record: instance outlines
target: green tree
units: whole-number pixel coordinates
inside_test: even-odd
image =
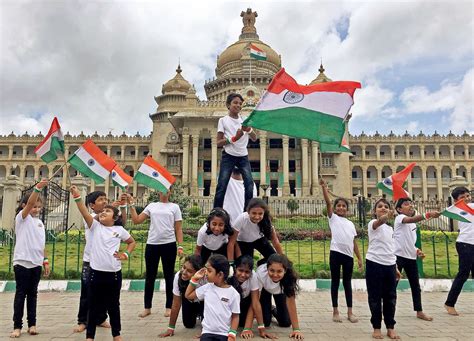
[[[292,215],[299,209],[299,205],[297,200],[293,199],[289,199],[287,202],[287,208],[290,212],[291,216]]]

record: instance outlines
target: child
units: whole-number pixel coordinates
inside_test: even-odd
[[[474,277],[474,215],[466,212],[468,214],[464,217],[472,222],[468,223],[464,222],[458,222],[459,230],[459,234],[456,241],[456,248],[459,258],[459,270],[453,282],[446,301],[445,304],[445,308],[450,315],[456,316],[460,314],[455,309],[456,302],[464,284],[469,277],[471,270]],[[474,209],[474,205],[471,201],[471,196],[469,190],[465,187],[457,187],[452,191],[451,195],[455,202],[462,200],[472,209]]]
[[[93,241],[90,250],[90,274],[89,283],[90,287],[89,300],[89,321],[97,321],[97,315],[105,308],[110,318],[110,322],[112,334],[114,341],[122,340],[120,333],[121,329],[120,310],[120,293],[122,282],[121,261],[127,261],[136,244],[135,241],[125,229],[121,226],[121,222],[118,209],[111,205],[106,205],[103,211],[94,218],[88,211],[82,200],[79,192],[76,186],[71,186],[71,193],[81,214],[90,230]],[[86,337],[89,341],[95,339],[96,323],[88,323]],[[127,250],[119,254],[120,241],[127,243]]]
[[[235,256],[246,255],[253,257],[254,249],[258,250],[264,257],[262,261],[265,262],[271,254],[278,253],[282,255],[283,251],[274,227],[272,226],[270,213],[267,205],[262,199],[254,198],[248,203],[247,212],[242,213],[235,221],[233,226],[234,234],[230,237],[228,245],[228,258],[231,264]],[[234,251],[236,240],[239,244],[234,256]],[[271,240],[273,246],[271,245],[269,240]]]
[[[259,283],[260,293],[260,300],[265,328],[271,325],[272,313],[276,317],[279,326],[284,327],[292,326],[293,330],[288,337],[298,339],[303,339],[304,337],[300,330],[297,313],[296,300],[296,295],[299,290],[297,282],[298,276],[294,269],[292,264],[285,255],[277,254],[273,254],[268,258],[267,263],[259,266],[256,272]],[[271,300],[273,295],[276,306],[273,311]]]
[[[338,309],[338,293],[340,278],[341,266],[343,275],[343,285],[346,299],[348,320],[353,323],[359,322],[352,310],[352,290],[351,281],[354,263],[353,254],[357,255],[359,272],[363,271],[362,257],[361,257],[355,237],[357,234],[354,224],[346,218],[348,211],[349,204],[347,200],[343,198],[336,198],[332,207],[329,197],[327,186],[322,178],[320,183],[326,203],[329,225],[331,232],[330,255],[331,285],[331,295],[333,310],[333,322],[342,322]]]
[[[205,268],[203,268],[194,274],[186,290],[185,297],[189,300],[199,299],[200,301],[204,300],[204,319],[202,323],[203,328],[200,341],[221,341],[236,340],[236,330],[238,326],[240,309],[239,305],[240,297],[237,291],[226,282],[229,272],[230,265],[226,258],[222,255],[216,254],[209,258]],[[209,283],[197,288],[199,281],[206,275]]]
[[[230,223],[230,218],[228,214],[224,209],[218,208],[213,208],[208,216],[207,221],[200,229],[198,233],[196,245],[195,254],[201,256],[203,264],[206,263],[211,253],[223,255],[227,257],[227,251],[228,237],[234,233]]]
[[[190,255],[185,258],[182,270],[177,272],[175,275],[173,283],[173,300],[169,322],[167,331],[159,335],[159,337],[166,337],[174,335],[175,327],[180,309],[182,306],[182,321],[185,328],[194,328],[195,326],[197,317],[202,316],[203,310],[203,304],[198,301],[189,301],[184,296],[187,287],[191,278],[198,270],[202,268],[202,261],[200,255]],[[198,287],[204,285],[206,282],[202,280],[198,283]]]
[[[143,318],[151,314],[152,302],[154,291],[154,286],[157,274],[160,258],[162,261],[163,274],[165,279],[166,287],[165,317],[169,317],[171,312],[171,307],[173,299],[172,287],[173,287],[174,270],[177,254],[182,258],[183,252],[183,248],[181,245],[183,241],[182,222],[182,214],[179,206],[169,201],[171,190],[166,193],[159,193],[160,202],[151,203],[146,206],[143,212],[138,215],[133,204],[133,198],[129,196],[131,218],[134,224],[142,224],[145,220],[150,219],[150,227],[145,252],[146,274],[144,296],[144,311],[138,315]]]
[[[417,263],[417,257],[424,258],[424,253],[419,249],[415,245],[417,237],[417,223],[425,219],[435,218],[439,217],[440,213],[436,211],[428,212],[423,215],[416,215],[411,198],[402,198],[397,201],[395,208],[398,214],[394,221],[394,232],[393,237],[395,241],[395,251],[397,267],[401,273],[404,268],[409,281],[411,290],[414,309],[417,312],[416,317],[431,322],[433,318],[425,314],[422,309],[421,297],[421,293]]]
[[[259,284],[256,274],[253,270],[254,263],[253,258],[248,255],[244,255],[237,258],[234,264],[235,268],[234,275],[227,281],[241,294],[239,326],[244,328],[240,336],[245,339],[253,338],[252,328],[254,316],[256,317],[258,325],[258,329],[260,337],[274,339],[274,335],[265,332],[265,327],[263,323],[263,317],[259,297]]]
[[[394,339],[400,338],[396,333],[394,329],[396,321],[394,320],[397,295],[396,291],[397,283],[401,276],[396,266],[395,246],[392,227],[387,224],[388,220],[393,219],[393,211],[391,211],[390,203],[386,199],[382,198],[375,202],[373,217],[375,218],[369,222],[368,229],[369,245],[366,257],[366,279],[369,307],[371,311],[371,322],[374,330],[372,336],[374,339],[383,339],[381,332],[382,311],[389,338]]]
[[[239,115],[243,101],[242,95],[232,93],[227,96],[226,104],[229,111],[227,115],[219,119],[217,137],[217,147],[223,147],[220,169],[214,202],[214,207],[223,207],[224,199],[229,179],[235,166],[239,169],[243,178],[245,189],[245,196],[244,209],[252,197],[253,186],[253,182],[248,155],[247,145],[249,137],[253,141],[257,141],[257,136],[253,129],[248,127],[243,127],[242,124],[245,118]]]
[[[228,213],[230,217],[231,226],[235,220],[245,209],[245,189],[243,179],[240,171],[235,167],[229,180],[223,203],[223,207]],[[257,190],[254,182],[253,187],[253,197],[257,197]]]
[[[42,201],[39,195],[44,187],[48,185],[48,180],[44,179],[35,185],[32,193],[22,198],[19,206],[16,211],[15,224],[15,228],[16,242],[14,250],[13,263],[15,276],[16,288],[14,300],[14,312],[13,317],[14,329],[9,337],[16,338],[20,337],[23,321],[25,298],[27,302],[27,310],[28,332],[31,335],[38,335],[36,327],[36,314],[38,285],[41,277],[42,265],[44,268],[44,276],[49,276],[50,270],[45,248],[45,228],[39,217],[42,207]]]

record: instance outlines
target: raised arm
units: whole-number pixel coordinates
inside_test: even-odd
[[[135,207],[135,203],[134,198],[130,195],[127,196],[127,201],[130,208],[130,213],[132,222],[135,224],[140,224],[144,222],[148,217],[144,212],[142,212],[139,214],[137,214]]]
[[[196,272],[191,279],[185,293],[185,298],[191,301],[193,301],[197,298],[196,291],[196,287],[199,281],[203,278],[206,273],[206,268],[202,268]]]
[[[327,215],[330,219],[333,213],[333,209],[331,204],[331,200],[330,200],[326,182],[322,179],[321,180],[320,178],[319,183],[322,189],[324,199],[326,203],[327,213]]]
[[[88,212],[87,208],[82,200],[81,195],[79,191],[76,186],[75,187],[74,185],[70,187],[70,191],[77,206],[89,229],[91,227],[94,220],[94,219],[90,213]]]
[[[427,220],[433,218],[437,218],[440,216],[440,212],[436,211],[429,211],[431,212],[426,212],[426,213],[422,215],[423,214],[416,215],[412,217],[405,216],[402,220],[402,223],[406,224],[411,223],[417,223],[423,220]]]
[[[385,214],[383,215],[375,221],[372,225],[373,230],[375,230],[382,225],[386,223],[394,217],[394,212],[391,210],[390,210]]]
[[[29,197],[27,202],[23,209],[22,210],[22,219],[25,219],[28,215],[35,205],[43,188],[48,185],[48,181],[47,179],[43,179],[38,183],[36,184],[33,191]]]

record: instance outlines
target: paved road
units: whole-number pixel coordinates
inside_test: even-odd
[[[449,316],[444,310],[443,305],[447,292],[423,293],[422,297],[425,311],[434,317],[434,322],[426,322],[415,318],[411,302],[410,292],[399,292],[396,317],[397,323],[396,328],[402,339],[431,340],[474,340],[474,293],[462,292],[457,307],[462,316],[456,317]],[[297,300],[300,324],[306,340],[371,340],[370,314],[367,303],[367,293],[354,292],[354,311],[360,319],[359,323],[353,324],[346,320],[338,325],[331,321],[330,291],[319,291],[311,293],[306,292],[299,295]],[[44,292],[39,294],[38,313],[38,330],[41,334],[34,337],[23,334],[21,340],[43,341],[48,340],[85,340],[85,334],[72,334],[77,312],[79,293]],[[145,319],[138,319],[137,314],[142,310],[143,292],[123,292],[121,301],[122,323],[122,334],[125,340],[143,341],[150,340],[158,340],[157,335],[166,329],[168,319],[163,316],[164,292],[156,292],[154,300],[154,314]],[[0,340],[8,340],[11,326],[13,293],[1,293],[0,298]],[[176,335],[170,340],[190,340],[200,329],[186,330],[181,323],[177,323]],[[110,330],[99,328],[96,340],[112,340]],[[288,339],[289,329],[272,327],[272,331],[282,339]],[[344,301],[342,291],[339,300]]]

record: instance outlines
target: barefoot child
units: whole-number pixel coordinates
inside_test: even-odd
[[[357,234],[354,224],[346,218],[348,211],[349,204],[347,200],[342,198],[336,198],[332,207],[326,184],[322,178],[320,182],[327,208],[327,214],[329,221],[329,225],[331,232],[330,257],[331,283],[331,296],[333,308],[333,322],[342,322],[338,308],[338,293],[340,278],[341,266],[343,275],[343,284],[346,299],[348,320],[353,323],[359,322],[352,310],[352,289],[351,282],[354,263],[353,254],[357,255],[359,271],[363,272],[363,265],[362,260],[355,237]]]
[[[211,254],[220,254],[227,257],[227,249],[228,239],[234,232],[230,223],[230,217],[224,209],[220,208],[213,208],[207,217],[207,222],[199,229],[196,244],[195,254],[201,256],[203,264],[206,263]]]
[[[97,315],[105,309],[110,317],[111,330],[114,341],[122,340],[120,333],[121,329],[120,308],[120,293],[122,282],[121,261],[127,261],[136,245],[135,241],[125,229],[121,226],[121,222],[118,209],[111,205],[106,205],[103,211],[94,218],[88,211],[81,198],[80,193],[75,186],[71,186],[71,193],[81,214],[90,230],[93,241],[90,251],[90,276],[89,283],[90,287],[89,302],[89,321],[97,321]],[[88,341],[94,340],[96,329],[96,323],[88,323],[86,337]],[[127,249],[123,252],[119,252],[121,240],[127,243]]]
[[[235,341],[239,319],[240,308],[239,304],[240,300],[240,296],[236,290],[226,282],[229,272],[230,265],[226,258],[221,255],[217,254],[211,256],[208,260],[206,267],[198,271],[192,278],[184,296],[189,300],[199,299],[200,301],[204,300],[204,319],[202,323],[203,328],[200,341],[226,341],[230,340]],[[206,274],[209,283],[196,289],[199,282]]]
[[[269,327],[272,319],[272,314],[274,314],[280,327],[288,327],[292,326],[293,330],[288,337],[298,339],[304,339],[299,326],[296,304],[296,295],[299,290],[297,281],[298,277],[291,262],[285,255],[277,254],[272,254],[268,259],[266,263],[259,266],[256,272],[259,283],[260,292],[260,300],[265,328]],[[272,295],[275,302],[276,308],[272,310]]]
[[[45,242],[45,228],[39,217],[41,211],[43,206],[40,196],[41,191],[49,183],[45,178],[35,185],[33,192],[21,199],[19,206],[16,211],[15,224],[15,231],[16,241],[13,259],[13,264],[15,276],[16,288],[14,300],[14,315],[13,313],[14,329],[9,337],[16,338],[20,337],[23,321],[25,298],[27,302],[27,310],[28,332],[31,335],[37,335],[36,324],[37,295],[42,269],[44,266],[44,275],[48,276],[50,272],[48,258],[46,257]]]
[[[393,236],[395,241],[395,250],[397,267],[400,272],[404,269],[410,284],[414,310],[417,312],[416,317],[430,322],[434,319],[423,312],[421,300],[421,293],[417,263],[417,257],[424,258],[424,253],[419,249],[415,245],[417,237],[417,228],[416,223],[426,219],[435,218],[439,217],[440,213],[436,211],[428,212],[423,215],[415,215],[415,210],[411,198],[402,198],[397,201],[395,208],[398,214],[394,221],[394,232]]]
[[[164,337],[173,336],[175,331],[176,322],[178,318],[179,312],[182,306],[182,320],[185,328],[194,328],[196,324],[196,320],[198,316],[202,316],[203,310],[203,304],[199,300],[195,301],[190,301],[186,299],[184,295],[191,278],[198,270],[202,268],[202,263],[200,255],[190,255],[185,258],[182,269],[176,273],[173,283],[173,300],[168,328],[166,332],[160,334],[159,337],[163,338]],[[204,279],[199,282],[197,287],[207,283]]]
[[[394,329],[396,321],[394,320],[396,305],[397,295],[396,291],[397,283],[401,276],[396,266],[395,246],[392,227],[387,224],[388,220],[393,219],[393,212],[388,201],[382,198],[375,202],[373,217],[375,218],[369,222],[368,227],[369,246],[366,257],[366,280],[369,306],[371,313],[371,322],[374,330],[372,336],[375,339],[384,339],[381,332],[382,312],[387,331],[387,335],[392,339],[400,339]]]

